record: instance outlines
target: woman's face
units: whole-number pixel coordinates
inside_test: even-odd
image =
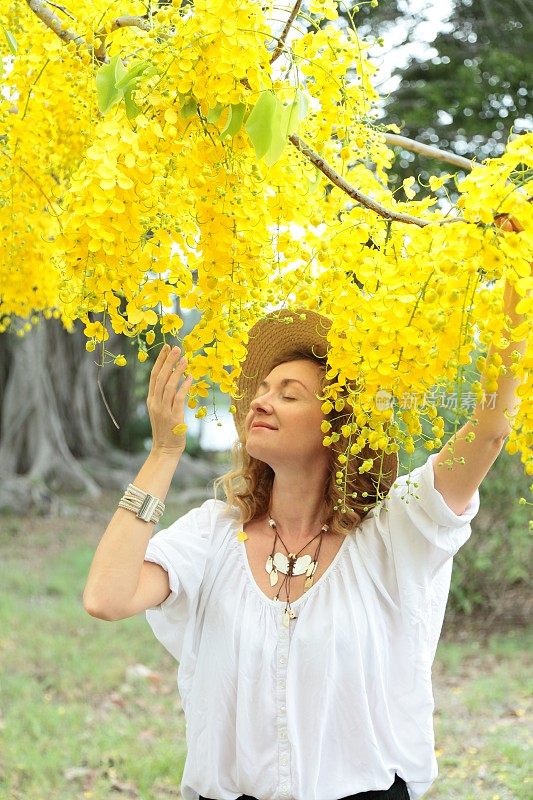
[[[322,401],[316,396],[322,391],[321,383],[323,371],[318,364],[303,359],[283,363],[272,369],[259,386],[245,421],[246,449],[251,456],[268,464],[274,469],[284,463],[304,464],[317,458],[328,460],[330,451],[322,445],[323,435],[320,425],[324,418],[321,408]]]

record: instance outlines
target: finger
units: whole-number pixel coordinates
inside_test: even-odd
[[[499,214],[494,217],[494,222],[497,227],[504,230],[512,230],[512,224],[510,219],[507,214]]]
[[[520,222],[515,218],[505,213],[496,215],[494,219],[495,225],[499,228],[505,231],[512,232],[520,232],[524,230],[524,229]]]
[[[168,354],[155,380],[154,389],[154,397],[161,399],[163,396],[167,383],[172,375],[177,363],[179,360],[181,351],[179,347],[174,347]]]
[[[193,376],[188,374],[184,379],[181,385],[175,394],[181,399],[183,399],[189,390],[191,386],[193,381]]]
[[[172,406],[172,412],[178,414],[181,412],[181,415],[183,415],[183,411],[184,403],[185,399],[193,381],[193,376],[191,375],[186,376],[177,392],[175,392],[174,398]]]
[[[149,385],[151,389],[154,386],[157,378],[171,350],[170,344],[164,344],[161,349],[155,361],[151,371]]]
[[[170,373],[163,391],[163,397],[165,401],[168,397],[173,398],[178,384],[187,366],[187,360],[184,356],[174,366]]]
[[[520,232],[524,230],[524,228],[520,222],[520,221],[513,217],[511,217],[510,220],[512,225],[515,232]]]

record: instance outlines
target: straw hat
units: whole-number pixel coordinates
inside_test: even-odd
[[[238,395],[234,402],[236,408],[235,422],[239,437],[243,439],[245,418],[260,383],[276,364],[280,362],[293,351],[302,349],[309,350],[326,361],[328,345],[326,336],[331,326],[331,320],[316,312],[304,309],[290,310],[285,309],[272,313],[261,319],[250,329],[247,355],[237,382]]]
[[[234,417],[240,440],[245,441],[245,419],[260,383],[276,364],[280,363],[295,350],[310,350],[326,363],[328,348],[327,335],[331,325],[331,320],[316,312],[303,309],[290,310],[284,309],[270,314],[259,320],[250,330],[247,354],[237,384],[238,395],[234,400],[236,411]],[[387,491],[398,475],[399,462],[397,453],[383,454],[370,451],[359,458],[373,458],[378,466],[367,475],[371,480],[378,472],[382,472],[382,483]]]

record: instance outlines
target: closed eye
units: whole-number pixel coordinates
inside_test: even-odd
[[[296,397],[288,396],[284,395],[286,396],[283,396],[283,399],[288,400],[294,400],[298,399]]]

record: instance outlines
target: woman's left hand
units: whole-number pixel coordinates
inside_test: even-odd
[[[520,232],[524,230],[524,229],[520,222],[515,218],[508,214],[504,213],[495,215],[494,220],[495,225],[502,230],[509,232]]]

